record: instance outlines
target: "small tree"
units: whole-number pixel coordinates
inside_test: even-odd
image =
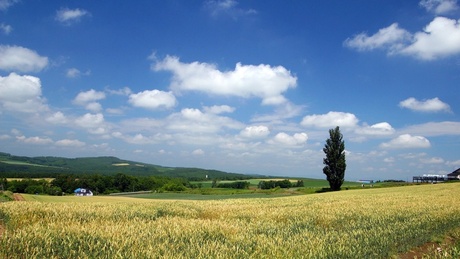
[[[340,189],[343,183],[345,174],[346,167],[345,152],[345,145],[343,139],[342,141],[343,137],[338,126],[334,129],[330,129],[329,132],[330,138],[326,140],[326,144],[323,150],[326,156],[323,160],[324,167],[323,172],[327,177],[331,190],[335,191]]]

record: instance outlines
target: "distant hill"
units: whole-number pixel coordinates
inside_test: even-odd
[[[17,156],[6,153],[0,152],[0,176],[10,178],[23,178],[27,177],[34,178],[44,178],[48,177],[52,178],[59,174],[91,174],[114,175],[118,173],[122,173],[134,176],[159,176],[178,177],[185,178],[189,180],[205,180],[206,176],[210,179],[225,179],[229,180],[240,179],[248,179],[253,178],[253,176],[199,168],[166,167],[144,163],[120,159],[113,156],[97,157],[68,158],[47,156],[33,157]]]

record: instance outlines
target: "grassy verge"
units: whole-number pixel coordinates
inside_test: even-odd
[[[0,202],[12,201],[13,199],[13,193],[9,191],[0,191]]]

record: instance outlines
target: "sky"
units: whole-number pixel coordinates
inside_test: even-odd
[[[345,180],[371,179],[376,180],[396,179],[411,181],[413,176],[428,174],[447,174],[460,167],[460,2],[453,0],[402,1],[398,0],[259,1],[253,0],[89,1],[0,0],[0,151],[23,156],[55,156],[72,157],[114,156],[124,159],[165,166],[207,168],[237,173],[300,177],[323,178],[323,147],[331,129],[339,126],[345,142],[347,168]]]

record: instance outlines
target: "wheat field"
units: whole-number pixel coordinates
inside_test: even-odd
[[[274,198],[210,200],[204,201],[182,200],[153,200],[117,197],[61,197],[57,200],[30,201],[34,196],[26,196],[27,202],[0,202],[0,220],[5,229],[0,240],[0,258],[7,258],[389,258],[443,235],[449,231],[460,227],[460,184],[439,184],[376,189],[354,190],[298,196]]]

